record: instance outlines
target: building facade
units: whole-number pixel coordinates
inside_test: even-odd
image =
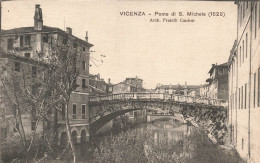
[[[208,98],[215,99],[219,99],[228,100],[228,63],[222,63],[224,64],[216,65],[218,64],[213,64],[209,72],[210,76],[211,77],[207,79],[206,82],[208,82],[208,90],[207,94]]]
[[[95,75],[91,74],[89,76],[89,85],[90,89],[89,87],[90,95],[92,96],[99,95],[103,95],[107,94],[106,89],[106,81],[105,83],[104,79],[100,78],[100,75],[99,74]]]
[[[187,85],[187,83],[184,84],[186,85],[179,85],[181,84],[173,85],[167,85],[157,84],[156,89],[155,87],[155,91],[156,93],[171,94],[183,95],[188,96],[188,95],[193,96],[197,96],[199,95],[199,91],[200,87],[199,85]]]
[[[117,84],[114,84],[112,88],[113,94],[124,93],[142,92],[143,92],[147,91],[143,88],[143,80],[137,77],[133,78],[126,78],[124,81]]]
[[[260,125],[259,121],[260,113],[260,5],[259,1],[235,1],[237,8],[237,38],[231,51],[229,59],[229,122],[231,134],[230,137],[238,152],[242,158],[247,159],[248,162],[260,162],[260,143],[258,140],[260,132]]]
[[[124,82],[125,83],[131,84],[132,85],[136,87],[137,88],[142,89],[143,87],[143,80],[137,77],[133,78],[126,78]]]
[[[201,84],[200,91],[200,97],[209,98],[208,94],[209,90],[209,84],[203,84],[202,86]]]
[[[29,76],[37,76],[41,71],[42,66],[48,63],[48,58],[53,56],[60,49],[66,49],[68,54],[72,54],[75,55],[75,60],[78,73],[76,84],[78,85],[75,91],[71,94],[68,108],[71,130],[73,138],[75,142],[88,141],[89,131],[89,111],[88,107],[89,85],[89,50],[93,45],[88,42],[88,38],[87,34],[84,40],[72,35],[72,29],[68,27],[66,31],[60,29],[43,25],[42,10],[39,5],[35,5],[34,26],[32,27],[25,27],[6,30],[2,30],[2,42],[1,46],[2,50],[1,54],[1,65],[7,65],[11,67],[12,73],[21,74],[33,74]],[[57,114],[52,112],[49,114],[50,118],[57,122],[59,127],[57,129],[54,134],[58,140],[58,144],[62,144],[61,140],[67,140],[67,136],[63,114],[64,109],[60,108],[60,110]],[[32,134],[32,129],[35,125],[35,120],[32,120],[32,113],[22,115],[28,118],[23,118],[24,127],[28,134]],[[6,137],[14,135],[16,130],[8,123],[12,123],[14,114],[9,113],[5,117],[11,118],[11,121],[5,121],[7,126],[1,129],[5,132]],[[33,81],[27,81],[28,87],[32,88]],[[6,105],[0,107],[5,109],[5,111],[11,109]],[[10,71],[4,70],[6,75],[12,75]],[[39,127],[39,133],[40,131],[41,127]]]

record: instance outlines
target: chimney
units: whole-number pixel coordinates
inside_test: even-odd
[[[111,84],[110,79],[109,77],[108,82],[108,84]]]
[[[34,29],[37,30],[42,30],[43,24],[42,13],[42,9],[41,9],[39,4],[38,4],[36,5],[35,6],[34,24]]]
[[[88,31],[86,31],[85,41],[88,42]]]
[[[72,35],[72,28],[68,27],[66,28],[66,32],[68,35]]]

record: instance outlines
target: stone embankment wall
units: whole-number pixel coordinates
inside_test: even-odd
[[[190,106],[186,105],[188,106],[183,106],[181,112],[183,115],[185,120],[187,120],[200,126],[204,129],[206,133],[213,136],[212,140],[213,139],[219,144],[224,144],[224,139],[227,132],[226,119],[227,121],[227,112],[226,108],[222,107],[218,107],[218,108],[207,106],[209,107],[197,106]]]

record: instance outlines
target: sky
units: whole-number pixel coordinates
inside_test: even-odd
[[[95,74],[99,73],[101,77],[107,81],[109,77],[112,83],[116,84],[128,77],[138,77],[144,79],[144,88],[155,88],[156,84],[184,84],[197,85],[204,84],[206,80],[209,76],[208,72],[213,64],[219,64],[227,62],[231,49],[236,38],[236,6],[233,1],[226,2],[202,1],[151,1],[147,0],[141,1],[130,1],[124,0],[120,1],[84,0],[29,0],[17,1],[6,1],[2,2],[2,29],[8,29],[29,26],[33,26],[33,20],[35,4],[40,4],[43,12],[43,24],[48,26],[57,27],[63,30],[67,27],[72,27],[72,34],[82,39],[85,38],[86,31],[88,31],[89,42],[93,44],[91,56],[90,65],[90,73]],[[194,23],[184,23],[178,22],[174,23],[154,22],[150,22],[150,19],[176,18],[179,20],[178,16],[172,17],[154,16],[155,12],[165,13],[180,12],[203,12],[207,14],[209,12],[224,12],[226,17],[189,17],[185,16],[184,18],[195,19]],[[138,11],[145,12],[145,16],[121,16],[119,12]],[[103,63],[99,60],[103,59]]]

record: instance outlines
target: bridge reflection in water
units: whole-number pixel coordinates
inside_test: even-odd
[[[185,139],[186,137],[190,135],[193,129],[194,129],[193,126],[188,126],[190,125],[180,123],[179,121],[175,121],[174,119],[159,119],[149,123],[143,124],[139,126],[135,129],[137,135],[139,134],[143,134],[143,132],[148,130],[152,131],[155,144],[156,143],[158,143],[160,141],[177,141]]]

